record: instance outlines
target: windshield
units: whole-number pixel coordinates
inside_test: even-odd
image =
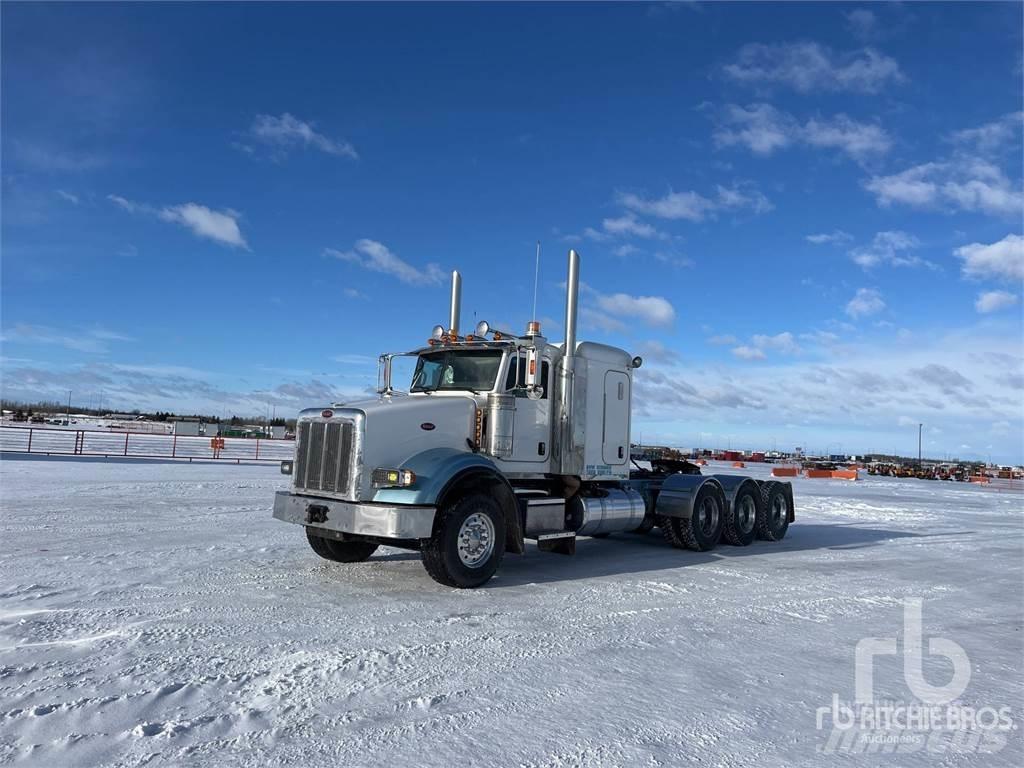
[[[417,392],[444,390],[463,390],[486,391],[493,389],[500,366],[502,355],[501,350],[441,350],[422,354],[418,358],[415,371],[412,379],[410,391]]]

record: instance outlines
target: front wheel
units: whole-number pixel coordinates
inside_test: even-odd
[[[320,536],[314,533],[307,526],[306,531],[307,538],[311,547],[320,557],[337,562],[348,563],[361,562],[366,560],[377,550],[379,545],[373,542],[357,541],[342,541]]]
[[[421,552],[423,565],[430,576],[443,585],[459,588],[473,588],[485,584],[497,570],[505,550],[504,520],[498,501],[485,493],[472,493],[458,499],[441,510],[432,536],[422,541]]]

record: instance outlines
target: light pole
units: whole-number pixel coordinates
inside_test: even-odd
[[[918,466],[920,469],[922,462],[922,435],[923,423],[919,423],[919,441],[918,439],[919,446]]]
[[[70,418],[71,402],[72,390],[69,389],[68,394],[68,399],[66,421],[66,426],[70,426],[71,423]]]

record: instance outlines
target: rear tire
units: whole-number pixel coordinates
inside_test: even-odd
[[[757,537],[762,540],[773,541],[778,541],[785,537],[789,523],[789,499],[785,488],[781,483],[771,481],[764,483],[761,489],[762,500],[761,511],[757,520]]]
[[[373,542],[357,541],[341,541],[314,534],[307,526],[306,531],[307,539],[313,551],[321,557],[335,562],[348,563],[361,562],[366,560],[378,549],[379,545]]]
[[[694,500],[693,512],[690,518],[663,517],[659,518],[659,525],[662,529],[664,538],[678,548],[685,548],[697,551],[708,551],[714,548],[720,540],[725,523],[725,510],[726,506],[724,494],[717,484],[706,483],[699,490]]]
[[[473,588],[483,585],[493,576],[499,566],[505,550],[505,533],[504,520],[500,505],[492,496],[482,493],[471,493],[454,501],[439,512],[431,538],[423,540],[421,547],[422,562],[428,574],[438,583],[455,588]]]
[[[725,525],[723,531],[723,539],[728,543],[735,546],[745,546],[751,544],[757,536],[757,519],[763,516],[762,507],[762,499],[758,489],[747,484],[738,491],[725,517]]]

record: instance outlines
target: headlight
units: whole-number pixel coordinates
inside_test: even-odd
[[[416,479],[415,473],[407,469],[398,469],[376,468],[372,474],[372,482],[375,487],[404,487],[412,485]]]

